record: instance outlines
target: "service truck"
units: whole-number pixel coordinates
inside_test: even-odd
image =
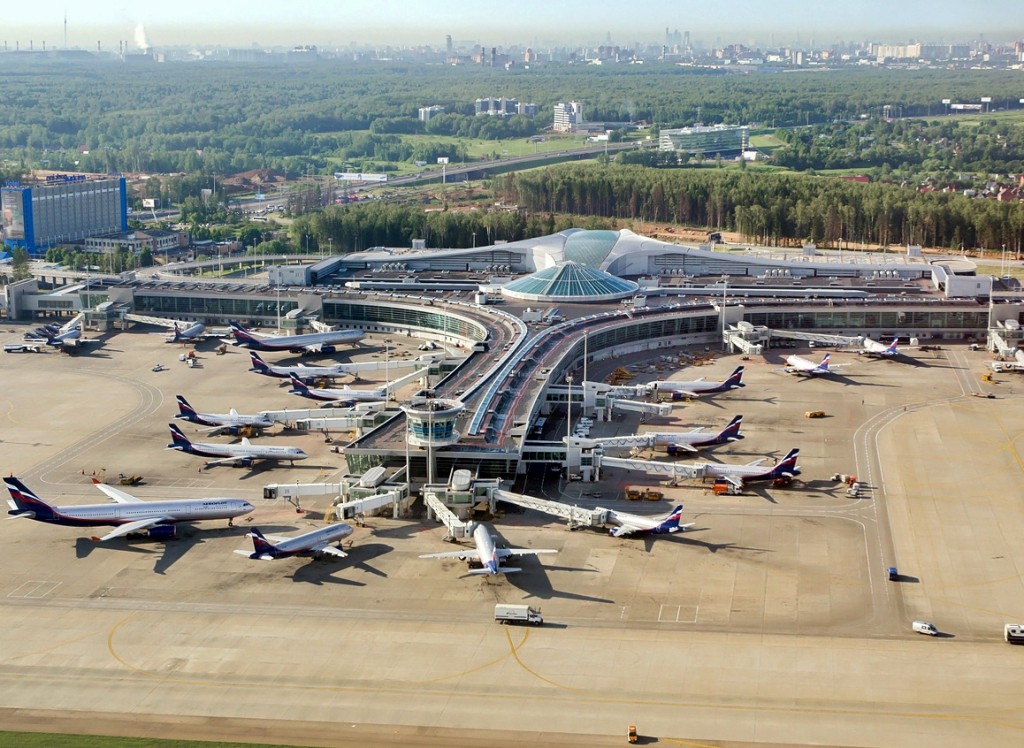
[[[499,604],[495,604],[494,617],[495,621],[503,623],[528,623],[538,625],[543,624],[543,619],[539,610],[535,609],[528,605],[522,604]]]

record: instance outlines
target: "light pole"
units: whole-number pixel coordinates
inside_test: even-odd
[[[726,315],[727,293],[727,289],[728,275],[724,274],[722,276],[723,291],[722,298],[721,321],[721,326],[723,350],[726,348],[726,338],[725,334],[726,330]]]
[[[567,417],[566,434],[567,442],[571,435],[571,414],[572,386],[574,379],[571,374],[566,376],[566,381],[568,386],[567,409]],[[568,442],[567,444],[567,450],[568,448]]]
[[[280,294],[281,290],[279,286],[276,288],[277,300],[276,306],[277,322],[277,329],[280,334],[281,328],[281,303]]]
[[[393,339],[385,338],[383,340],[385,347],[384,351],[385,355],[385,392],[386,402],[390,400],[390,388],[389,365],[389,349]]]

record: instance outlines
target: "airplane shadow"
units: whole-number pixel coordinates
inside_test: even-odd
[[[338,572],[345,571],[347,567],[329,567],[321,561],[314,558],[298,568],[292,574],[290,579],[294,582],[322,586],[331,584],[351,586],[365,586],[365,583],[333,576]]]
[[[357,546],[353,546],[348,550],[351,568],[355,568],[368,573],[385,578],[389,577],[386,573],[370,565],[368,561],[385,555],[393,551],[393,547],[380,543],[366,543]]]

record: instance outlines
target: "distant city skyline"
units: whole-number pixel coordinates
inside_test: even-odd
[[[401,0],[376,0],[370,3],[347,0],[306,0],[300,3],[180,0],[174,3],[119,6],[97,1],[38,0],[5,8],[1,39],[8,49],[64,48],[67,15],[67,47],[94,49],[98,41],[108,50],[123,41],[135,49],[194,45],[241,46],[286,46],[310,44],[328,48],[355,45],[443,46],[447,34],[458,42],[502,46],[658,43],[665,38],[665,30],[689,32],[695,44],[710,46],[729,43],[822,46],[841,41],[946,42],[984,39],[1002,44],[1024,37],[1024,19],[1018,1],[998,0],[978,4],[949,0],[852,0],[840,4],[821,0],[726,0],[717,3],[680,0],[649,0],[633,13],[626,4],[604,0],[522,0],[499,7],[476,0],[449,0],[442,4]]]

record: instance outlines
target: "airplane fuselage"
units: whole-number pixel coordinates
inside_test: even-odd
[[[161,517],[164,524],[206,520],[235,518],[252,511],[254,507],[248,501],[226,498],[211,498],[194,500],[170,500],[121,504],[93,504],[49,507],[50,511],[38,510],[33,518],[38,521],[77,527],[116,526],[155,516]],[[21,514],[22,510],[10,510],[9,515]]]
[[[365,335],[361,330],[348,330],[318,333],[313,333],[290,336],[276,336],[264,338],[258,338],[249,333],[243,333],[233,330],[236,341],[235,345],[262,351],[292,351],[359,342]]]
[[[171,444],[167,448],[206,457],[223,458],[237,458],[243,460],[253,460],[292,461],[305,459],[309,456],[298,447],[282,446],[262,446],[228,445],[196,442],[192,442],[188,445]]]
[[[353,532],[353,528],[345,523],[338,523],[303,534],[274,544],[273,550],[268,552],[276,558],[303,555],[311,555],[316,553],[318,548],[335,541],[341,540]]]

